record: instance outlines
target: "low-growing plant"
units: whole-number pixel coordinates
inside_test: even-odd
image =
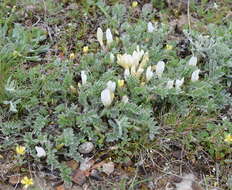
[[[26,156],[30,157],[37,162],[43,161],[36,156],[35,146],[43,146],[48,156],[45,160],[52,170],[57,169],[61,171],[61,176],[66,182],[70,182],[70,169],[60,162],[71,159],[79,161],[83,157],[78,151],[78,145],[86,141],[92,141],[97,149],[104,149],[114,145],[118,146],[114,156],[117,160],[117,150],[120,157],[134,155],[135,144],[141,144],[145,146],[150,143],[155,141],[159,134],[160,116],[171,111],[175,112],[174,116],[187,117],[193,110],[200,114],[214,114],[231,102],[231,96],[226,90],[224,76],[230,72],[229,68],[230,52],[231,47],[227,37],[208,37],[198,34],[186,34],[191,42],[192,46],[192,55],[183,59],[178,57],[171,41],[169,45],[168,36],[168,29],[167,25],[148,22],[141,18],[135,23],[131,23],[118,17],[118,12],[123,12],[118,5],[105,10],[103,4],[97,4],[109,15],[114,14],[115,22],[107,24],[113,29],[106,29],[106,40],[100,27],[96,31],[99,44],[96,52],[92,52],[87,49],[82,54],[80,61],[77,65],[71,55],[69,59],[61,59],[56,57],[49,63],[45,65],[38,65],[28,70],[18,69],[7,81],[5,86],[6,95],[0,111],[2,115],[0,127],[1,132],[5,139],[2,143],[2,148],[15,147],[17,143],[26,147]],[[38,54],[44,51],[48,48],[38,44],[44,37],[37,29],[35,33],[25,31],[21,26],[15,25],[16,34],[12,32],[12,38],[16,44],[9,53],[8,57],[17,56],[19,61],[39,60]],[[203,134],[198,134],[200,140],[205,146],[209,147],[210,153],[215,154],[218,150],[210,140],[214,140],[215,134],[222,133],[213,130],[213,124],[208,124],[207,129],[209,138],[205,139]],[[218,54],[215,54],[215,47],[220,44],[225,47],[226,53],[218,49]],[[219,138],[221,144],[223,139]]]

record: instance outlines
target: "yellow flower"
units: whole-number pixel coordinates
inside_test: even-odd
[[[227,134],[225,137],[224,141],[228,143],[232,143],[232,135],[231,134]]]
[[[167,50],[172,50],[173,48],[173,46],[168,44],[167,44],[165,48]]]
[[[75,58],[75,54],[73,53],[72,52],[69,56],[70,59],[74,59]]]
[[[24,155],[25,153],[26,148],[23,146],[17,146],[16,149],[16,153],[20,155]]]
[[[24,188],[28,188],[30,186],[34,184],[33,179],[32,178],[28,178],[26,175],[21,181],[21,182],[24,186]]]
[[[89,50],[88,46],[84,46],[83,49],[83,53],[88,53],[88,48]]]
[[[119,88],[120,86],[120,88],[124,86],[125,81],[123,80],[119,80],[117,81]]]
[[[133,1],[132,4],[132,8],[136,8],[138,6],[138,2],[137,1]]]

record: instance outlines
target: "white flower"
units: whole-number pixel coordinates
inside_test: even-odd
[[[104,46],[103,39],[103,32],[101,28],[99,27],[97,30],[97,39],[101,46],[102,48]]]
[[[193,56],[192,56],[189,61],[188,65],[192,66],[196,66],[197,64],[197,57]]]
[[[159,61],[156,66],[156,73],[158,76],[158,78],[161,78],[165,68],[165,63],[163,61]]]
[[[194,82],[199,80],[199,75],[200,69],[195,70],[192,74],[191,79],[192,82]]]
[[[114,96],[114,93],[109,89],[108,88],[104,89],[101,93],[101,100],[104,106],[106,107],[110,106],[113,100]]]
[[[122,102],[124,103],[128,103],[129,99],[127,95],[124,95],[122,98]]]
[[[110,59],[111,63],[113,63],[115,59],[115,57],[113,53],[110,54]]]
[[[125,79],[130,76],[130,72],[128,68],[124,70],[124,77]]]
[[[173,88],[174,82],[174,80],[169,80],[167,83],[166,87],[168,88],[166,89],[170,89]]]
[[[146,80],[147,82],[150,81],[154,74],[151,68],[151,66],[148,66],[146,72]]]
[[[46,155],[46,154],[45,150],[41,147],[36,146],[35,148],[37,152],[37,157],[41,158],[39,157],[45,157]]]
[[[87,79],[87,74],[86,76],[85,71],[81,71],[81,78],[83,86],[85,83],[86,85]]]
[[[147,27],[148,32],[151,33],[153,32],[155,28],[154,28],[152,23],[150,22],[148,22]]]
[[[178,91],[183,84],[184,82],[184,76],[181,80],[177,79],[175,83],[175,86]]]
[[[113,36],[110,29],[108,28],[106,31],[106,35],[107,45],[110,45],[113,41]]]
[[[114,92],[116,88],[116,83],[112,81],[108,81],[107,84],[107,88],[111,90],[111,92]]]

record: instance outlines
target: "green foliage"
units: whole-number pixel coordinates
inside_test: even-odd
[[[7,24],[0,25],[0,36],[1,40],[0,45],[0,74],[1,72],[0,79],[0,100],[1,102],[3,97],[4,91],[4,84],[6,80],[9,76],[11,72],[15,71],[15,68],[20,67],[22,63],[29,62],[36,62],[41,61],[40,54],[45,52],[49,49],[47,45],[41,45],[40,43],[46,39],[45,32],[38,28],[27,29],[19,24],[15,24],[12,30],[9,28]],[[7,86],[10,85],[8,80]]]
[[[165,121],[171,125],[177,125],[179,118],[186,119],[181,126],[177,126],[177,131],[183,131],[191,125],[199,126],[198,115],[214,115],[227,105],[231,105],[231,96],[227,91],[227,87],[231,85],[231,25],[227,28],[220,28],[216,29],[213,25],[209,26],[209,37],[194,31],[185,33],[186,37],[190,40],[192,53],[198,57],[197,67],[188,65],[189,57],[181,58],[177,56],[176,48],[169,50],[165,47],[168,42],[169,28],[163,24],[153,24],[155,30],[151,33],[147,32],[147,24],[149,20],[149,13],[142,14],[134,24],[127,17],[129,13],[124,5],[118,4],[111,7],[100,1],[87,1],[82,3],[88,13],[92,7],[98,8],[108,21],[101,26],[104,30],[109,27],[113,31],[114,40],[112,44],[103,50],[95,41],[93,51],[80,57],[77,63],[71,59],[52,57],[51,61],[45,65],[38,65],[27,70],[19,68],[18,64],[33,61],[41,61],[41,53],[48,51],[48,45],[40,45],[46,38],[46,34],[38,28],[27,29],[17,23],[12,30],[6,25],[2,25],[0,29],[1,41],[0,60],[1,66],[0,71],[3,75],[5,82],[1,84],[5,94],[4,100],[1,104],[0,115],[0,129],[4,140],[1,148],[7,148],[15,146],[16,142],[25,146],[32,159],[38,162],[42,161],[35,155],[35,146],[43,146],[47,153],[46,162],[51,168],[61,172],[61,176],[66,182],[70,182],[70,169],[60,163],[65,159],[81,160],[83,156],[78,153],[78,147],[82,142],[91,141],[97,149],[106,148],[110,145],[117,145],[118,149],[114,152],[115,160],[119,161],[136,153],[140,146],[144,146],[154,142],[160,133],[159,128],[162,124],[162,115],[170,115]],[[107,86],[108,81],[116,82],[124,78],[124,69],[117,64],[117,60],[111,61],[111,55],[125,54],[132,54],[138,47],[149,55],[149,61],[145,64],[145,69],[140,78],[132,76],[125,78],[125,84],[122,88],[117,85],[112,104],[108,107],[104,107],[101,101],[101,93]],[[203,146],[207,147],[210,154],[216,157],[218,154],[224,157],[229,154],[227,150],[228,146],[223,144],[223,136],[218,137],[226,132],[231,133],[231,125],[227,132],[224,124],[220,125],[205,122],[205,130],[198,132],[194,131],[190,134],[197,138]],[[156,73],[148,83],[145,74],[147,66],[157,67],[157,61],[165,60],[165,69],[163,75],[159,78]],[[184,77],[185,81],[181,88],[167,88],[168,81],[180,79]],[[199,81],[191,82],[191,75],[198,67],[201,71]],[[76,30],[74,25],[68,28],[69,33],[60,41],[72,38]],[[87,82],[82,85],[81,74],[83,70],[87,73]],[[47,1],[46,5],[52,12],[52,1]],[[129,98],[128,102],[121,101],[125,95]],[[78,49],[84,42],[79,42],[74,48]],[[153,0],[161,9],[163,4]],[[193,118],[187,118],[194,112]],[[176,42],[169,42],[174,46]],[[33,4],[37,1],[29,1]],[[78,37],[83,36],[79,32]],[[66,54],[66,43],[64,49]],[[15,73],[11,72],[13,67]]]

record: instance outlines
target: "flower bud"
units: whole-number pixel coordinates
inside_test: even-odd
[[[192,56],[189,61],[188,64],[188,65],[192,66],[196,66],[197,64],[197,57],[193,56]]]
[[[175,86],[177,90],[180,90],[180,87],[183,85],[184,81],[184,76],[181,80],[177,79],[175,83]]]
[[[88,53],[88,48],[89,50],[88,46],[84,46],[83,49],[83,53]]]
[[[110,57],[110,62],[113,63],[115,59],[114,53],[113,55],[111,52]]]
[[[86,84],[87,80],[87,74],[86,76],[85,71],[81,71],[81,75],[82,85]]]
[[[153,32],[155,28],[154,28],[152,23],[150,22],[148,22],[147,26],[147,30],[150,34],[151,33]]]
[[[174,82],[174,80],[169,80],[167,83],[166,88],[169,89],[173,88]]]
[[[151,71],[151,66],[148,66],[146,72],[146,80],[147,82],[150,81],[154,74],[152,70]]]
[[[116,83],[112,81],[108,81],[107,84],[107,88],[111,90],[111,92],[114,92],[116,88]]]
[[[199,80],[199,75],[200,69],[195,70],[192,74],[191,79],[192,82],[195,82]]]
[[[130,72],[129,69],[125,69],[124,72],[124,77],[125,79],[130,76]]]
[[[109,89],[107,88],[105,89],[101,92],[101,100],[103,104],[105,107],[109,107],[111,104],[113,100],[114,96],[113,92]]]
[[[103,38],[103,32],[101,28],[99,27],[97,30],[97,39],[100,44],[101,47],[104,47]]]
[[[161,78],[165,68],[165,63],[163,61],[159,61],[156,66],[156,73],[159,79],[160,78]]]
[[[108,28],[106,31],[106,35],[107,45],[109,46],[113,41],[113,36],[110,29]]]
[[[75,54],[73,53],[72,52],[69,56],[69,57],[72,61],[75,57]]]

